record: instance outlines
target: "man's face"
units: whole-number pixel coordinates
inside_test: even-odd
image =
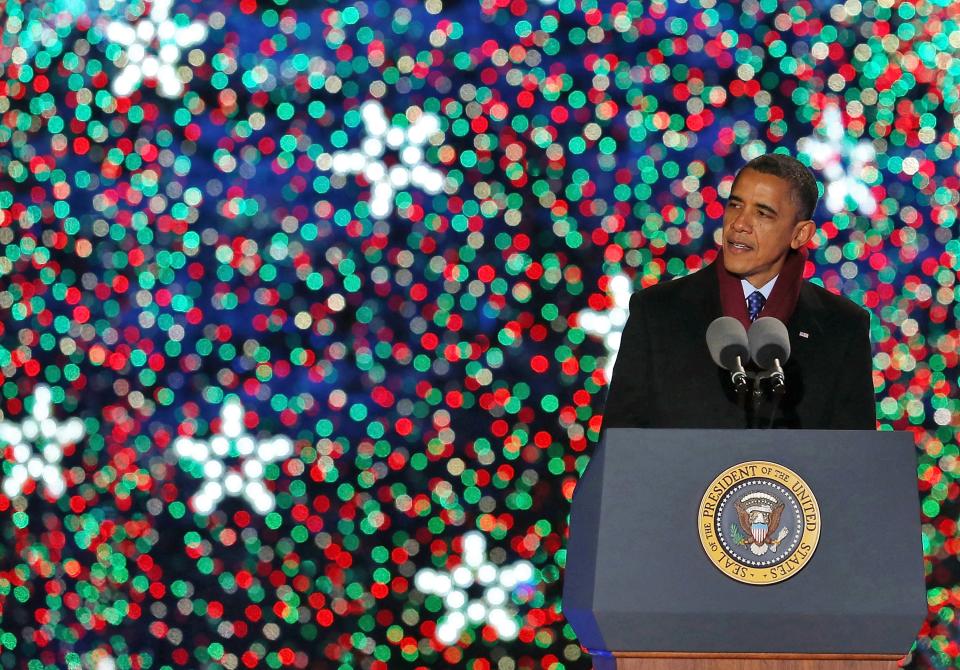
[[[748,280],[755,287],[760,288],[780,272],[788,251],[802,247],[810,238],[816,228],[811,220],[797,221],[797,206],[791,196],[791,186],[785,179],[746,168],[740,172],[725,207],[722,232],[724,266],[730,272]]]

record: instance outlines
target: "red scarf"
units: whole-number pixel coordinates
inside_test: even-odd
[[[760,313],[759,317],[772,316],[787,324],[796,306],[803,280],[803,273],[807,255],[806,248],[788,252],[771,294]],[[751,324],[740,278],[724,269],[723,252],[721,248],[714,263],[718,276],[722,310],[724,315],[736,318],[749,330]]]

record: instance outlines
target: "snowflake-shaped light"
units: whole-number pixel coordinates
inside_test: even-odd
[[[370,211],[374,217],[385,218],[392,211],[395,192],[415,187],[429,194],[439,193],[443,188],[444,175],[425,161],[424,145],[437,133],[441,133],[438,116],[416,109],[418,115],[409,126],[404,127],[391,124],[385,114],[382,105],[376,101],[367,101],[360,106],[360,113],[366,134],[359,149],[320,154],[316,165],[321,169],[330,169],[338,175],[361,174],[371,186]],[[400,162],[388,167],[383,159],[387,147],[397,151]]]
[[[155,80],[158,84],[158,91],[161,96],[172,98],[179,97],[183,91],[183,82],[176,71],[183,49],[202,43],[207,38],[208,30],[204,23],[194,22],[184,26],[169,18],[173,0],[154,0],[149,15],[141,17],[134,25],[124,21],[113,21],[107,25],[106,36],[108,40],[123,47],[123,60],[126,64],[120,74],[113,81],[114,94],[125,96],[131,94],[143,80]]]
[[[609,279],[608,290],[613,299],[613,305],[609,310],[602,312],[586,309],[579,312],[577,321],[579,327],[589,334],[602,339],[607,352],[604,370],[607,381],[610,381],[620,344],[623,330],[629,314],[629,303],[632,292],[632,285],[630,280],[626,275],[620,274]]]
[[[13,463],[10,476],[2,483],[3,492],[10,498],[21,493],[27,480],[41,481],[49,497],[58,498],[65,492],[66,484],[60,465],[65,447],[81,440],[85,434],[84,422],[74,417],[61,424],[51,416],[52,394],[48,387],[40,385],[33,391],[33,405],[29,416],[18,424],[6,421],[0,422],[0,443],[12,446]]]
[[[221,432],[213,436],[208,443],[184,436],[178,437],[173,446],[176,453],[181,457],[200,464],[205,480],[197,494],[192,497],[191,503],[196,511],[203,514],[209,514],[225,496],[243,496],[258,514],[264,515],[273,510],[275,503],[274,494],[264,485],[265,465],[291,456],[293,452],[292,442],[284,436],[277,436],[264,440],[258,440],[244,431],[243,420],[243,407],[238,400],[232,399],[225,402],[221,410]],[[240,458],[239,469],[228,468],[225,464],[227,458]]]
[[[825,205],[833,214],[845,210],[848,197],[855,201],[860,212],[868,216],[877,210],[877,202],[863,177],[866,167],[875,160],[876,151],[872,143],[867,141],[856,142],[847,137],[840,110],[837,105],[829,105],[824,109],[816,135],[798,140],[797,147],[799,151],[809,156],[813,167],[822,171],[827,183],[825,190]]]
[[[435,632],[437,640],[446,645],[454,645],[468,625],[488,624],[495,630],[500,639],[511,640],[517,637],[519,630],[515,612],[509,603],[511,593],[523,585],[530,585],[534,574],[532,565],[527,561],[518,561],[508,566],[497,566],[486,559],[486,538],[476,530],[464,534],[462,563],[448,572],[437,571],[430,568],[421,569],[415,574],[414,585],[422,593],[440,596],[444,601],[445,613],[441,618]],[[468,599],[467,590],[475,584],[484,587],[481,598]]]

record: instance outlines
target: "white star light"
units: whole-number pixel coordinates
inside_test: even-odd
[[[371,184],[370,211],[375,218],[385,218],[392,211],[395,192],[415,186],[429,194],[438,194],[442,189],[445,175],[424,161],[424,146],[433,135],[441,133],[438,116],[428,112],[421,112],[411,125],[403,127],[390,124],[380,103],[376,101],[367,101],[361,105],[360,111],[366,134],[359,149],[321,154],[317,160],[318,169],[330,169],[338,175],[361,174]],[[383,159],[387,147],[397,151],[400,162],[388,168]]]
[[[48,387],[41,385],[34,389],[32,413],[19,424],[6,421],[0,422],[0,443],[12,446],[14,463],[11,474],[3,483],[2,490],[10,498],[22,493],[25,484],[28,480],[41,481],[49,497],[58,498],[63,495],[66,485],[60,466],[65,446],[76,443],[84,437],[85,429],[81,420],[72,418],[61,424],[51,417],[52,395]]]
[[[607,351],[606,361],[604,371],[607,381],[611,380],[614,365],[620,345],[622,333],[629,313],[629,303],[632,292],[632,285],[630,280],[626,275],[620,274],[609,279],[608,291],[613,297],[614,305],[609,311],[600,312],[589,309],[583,310],[578,314],[578,326],[591,335],[602,338]]]
[[[154,0],[148,17],[143,17],[134,25],[121,21],[112,21],[106,28],[107,39],[124,47],[124,56],[121,60],[127,63],[113,83],[113,93],[122,96],[130,95],[144,79],[157,81],[159,95],[174,99],[183,93],[183,82],[175,70],[183,49],[202,43],[206,39],[208,32],[204,24],[196,21],[184,27],[169,18],[173,0]]]
[[[531,584],[534,574],[532,565],[527,561],[518,561],[509,566],[497,566],[486,560],[486,539],[480,532],[470,531],[464,535],[462,563],[449,572],[440,572],[429,568],[419,569],[414,578],[414,586],[423,593],[440,596],[443,600],[446,612],[441,618],[435,632],[437,640],[446,645],[455,644],[467,626],[485,623],[493,627],[500,639],[511,640],[517,637],[519,630],[515,612],[509,604],[510,595],[520,584]],[[467,589],[478,583],[484,588],[483,594],[479,599],[468,600]]]
[[[232,399],[225,402],[221,410],[221,432],[213,436],[208,443],[184,436],[178,437],[173,446],[177,455],[201,464],[205,481],[191,502],[196,511],[203,514],[209,514],[225,496],[243,496],[258,514],[264,515],[272,511],[275,505],[275,499],[264,483],[265,465],[291,456],[293,452],[292,442],[284,436],[277,436],[260,442],[243,430],[243,407],[238,400]],[[228,469],[223,460],[231,457],[238,457],[242,460],[239,469]]]
[[[855,142],[846,136],[840,109],[835,104],[824,108],[821,124],[817,127],[817,136],[802,138],[797,143],[798,150],[810,157],[813,167],[822,171],[827,183],[825,191],[825,204],[832,213],[844,211],[848,196],[855,201],[860,212],[868,217],[877,210],[877,202],[868,186],[863,180],[863,174],[868,165],[875,160],[876,151],[872,143],[865,141]],[[845,170],[843,162],[849,162],[849,167]]]

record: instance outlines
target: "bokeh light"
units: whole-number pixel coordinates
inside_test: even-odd
[[[715,258],[716,233],[735,169],[762,152],[785,151],[811,164],[825,189],[806,275],[871,312],[879,427],[912,432],[916,438],[929,610],[909,667],[947,669],[958,665],[960,463],[958,449],[957,209],[960,204],[960,16],[948,0],[632,1],[562,0],[236,0],[8,0],[0,11],[0,444],[4,451],[0,508],[0,668],[46,669],[307,668],[541,670],[591,667],[560,607],[569,500],[598,440],[608,376],[631,291],[700,269]]]

